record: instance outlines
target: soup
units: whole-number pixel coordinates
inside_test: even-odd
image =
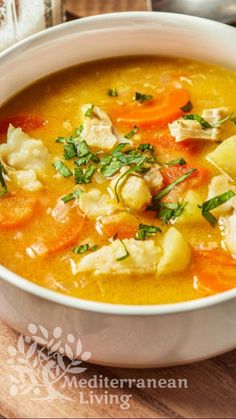
[[[153,57],[128,57],[94,62],[68,69],[39,81],[14,97],[0,109],[0,263],[20,275],[42,286],[74,297],[117,304],[156,304],[171,303],[195,299],[227,290],[236,286],[236,200],[235,195],[236,111],[235,96],[236,74],[213,65],[180,59]]]

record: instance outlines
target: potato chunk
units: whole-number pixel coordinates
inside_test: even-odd
[[[201,211],[198,206],[202,203],[202,199],[198,192],[197,192],[193,190],[189,190],[186,194],[184,200],[187,204],[183,212],[180,216],[176,218],[175,223],[175,224],[194,223],[205,222],[205,220],[202,216]]]
[[[213,177],[209,185],[209,188],[207,200],[209,200],[213,198],[218,195],[220,195],[231,190],[235,192],[236,192],[236,190],[235,186],[231,185],[228,179],[224,174]],[[212,211],[213,214],[217,216],[221,215],[228,212],[234,208],[236,208],[236,197],[232,197],[232,198],[223,204],[213,210]]]
[[[119,210],[119,206],[112,200],[108,194],[103,193],[99,190],[94,188],[87,192],[82,193],[79,199],[79,205],[81,209],[85,214],[89,218],[95,218],[101,216],[109,215]]]
[[[191,260],[191,248],[182,235],[175,227],[171,227],[166,233],[162,244],[163,254],[160,260],[158,267],[158,273],[161,275],[166,274],[170,274],[183,271],[187,268]]]
[[[100,149],[106,151],[112,150],[118,141],[116,136],[113,130],[112,123],[108,115],[101,108],[97,107],[93,107],[89,104],[87,105],[83,105],[81,109],[83,116],[83,127],[82,136],[83,138],[89,146],[92,146]],[[91,115],[89,116],[84,115],[90,109],[92,109]]]
[[[157,267],[161,253],[161,249],[157,246],[153,240],[142,241],[138,241],[134,239],[125,239],[123,242],[129,254],[128,258],[121,260],[117,260],[125,255],[126,251],[120,240],[113,241],[110,245],[104,246],[96,251],[84,256],[77,265],[76,273],[83,272],[92,272],[96,275],[105,275],[109,274],[111,275],[116,274],[125,275],[152,274],[156,273]]]
[[[207,160],[213,164],[215,166],[222,172],[228,176],[232,181],[236,181],[236,166],[235,162],[236,150],[236,135],[233,136],[227,139],[219,145],[218,145],[214,151],[207,155]]]

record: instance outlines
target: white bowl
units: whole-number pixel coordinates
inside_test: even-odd
[[[23,333],[28,333],[27,327],[29,323],[41,324],[51,333],[56,326],[61,326],[65,340],[68,333],[72,333],[76,337],[80,336],[83,344],[83,349],[92,352],[91,362],[104,365],[128,367],[151,367],[187,363],[213,356],[232,349],[236,347],[236,289],[214,296],[189,302],[165,305],[137,306],[116,305],[92,302],[73,298],[42,288],[18,276],[0,265],[0,318],[15,329]],[[64,24],[38,34],[12,47],[0,55],[0,103],[4,102],[18,91],[38,79],[51,73],[75,64],[108,57],[143,54],[152,55],[181,56],[219,64],[232,69],[236,69],[236,29],[211,21],[193,17],[174,14],[139,12],[96,16]]]

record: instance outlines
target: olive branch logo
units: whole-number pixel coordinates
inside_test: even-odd
[[[76,340],[72,334],[67,334],[64,347],[62,341],[63,333],[60,327],[54,328],[51,336],[46,328],[41,325],[37,326],[32,323],[28,325],[28,330],[31,336],[26,336],[20,335],[16,346],[9,346],[7,350],[10,357],[7,362],[11,370],[9,377],[11,382],[10,391],[11,396],[31,394],[34,400],[49,401],[57,400],[66,401],[73,401],[71,398],[67,397],[55,388],[58,383],[68,374],[80,374],[88,369],[81,366],[83,361],[88,361],[91,356],[91,352],[83,352],[82,347],[82,343],[80,339]]]

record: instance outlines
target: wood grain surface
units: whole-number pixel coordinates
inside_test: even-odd
[[[71,13],[75,14],[79,17],[98,14],[103,13],[117,12],[128,11],[146,11],[151,9],[151,0],[89,0],[67,0],[67,11]]]
[[[55,387],[63,396],[72,399],[64,402],[58,399],[50,402],[46,401],[34,400],[31,394],[11,395],[10,391],[11,383],[10,376],[12,372],[9,363],[8,347],[17,345],[19,335],[8,326],[0,322],[0,417],[11,418],[140,418],[235,418],[236,412],[236,351],[200,363],[172,368],[145,370],[130,370],[98,367],[93,365],[87,365],[87,369],[80,377],[89,380],[93,375],[113,378],[172,379],[186,379],[188,383],[188,388],[171,388],[143,389],[135,388],[114,389],[110,388],[106,390],[109,394],[118,396],[131,395],[129,409],[125,410],[121,409],[119,404],[102,404],[96,403],[82,404],[89,399],[91,389],[83,387],[83,400],[81,400],[80,388],[62,388],[62,382],[58,382]],[[144,0],[68,0],[67,9],[71,14],[79,17],[86,15],[104,12],[128,10],[146,10],[148,2]],[[100,396],[104,393],[104,389],[92,389],[94,395]],[[25,389],[30,382],[29,377],[25,382]],[[33,356],[37,358],[39,348]]]
[[[9,418],[134,418],[235,418],[236,408],[236,352],[231,352],[223,356],[192,365],[160,369],[143,370],[106,368],[87,364],[87,370],[81,374],[80,378],[88,380],[96,376],[108,377],[110,379],[119,378],[168,380],[173,379],[186,379],[188,384],[188,388],[165,388],[149,389],[129,388],[117,389],[109,388],[105,389],[75,388],[63,388],[64,379],[59,381],[55,386],[56,390],[64,396],[71,399],[64,402],[58,399],[51,401],[34,400],[32,394],[10,396],[10,376],[13,372],[8,362],[10,357],[7,350],[10,345],[16,346],[20,336],[5,324],[0,323],[0,415]],[[101,397],[105,391],[110,395],[121,397],[125,395],[131,395],[129,410],[123,410],[117,403],[107,404],[92,403],[84,404],[88,399],[91,391]],[[26,378],[25,385],[30,384],[30,379]],[[36,352],[33,358],[38,357]],[[81,390],[83,395],[81,400]]]

